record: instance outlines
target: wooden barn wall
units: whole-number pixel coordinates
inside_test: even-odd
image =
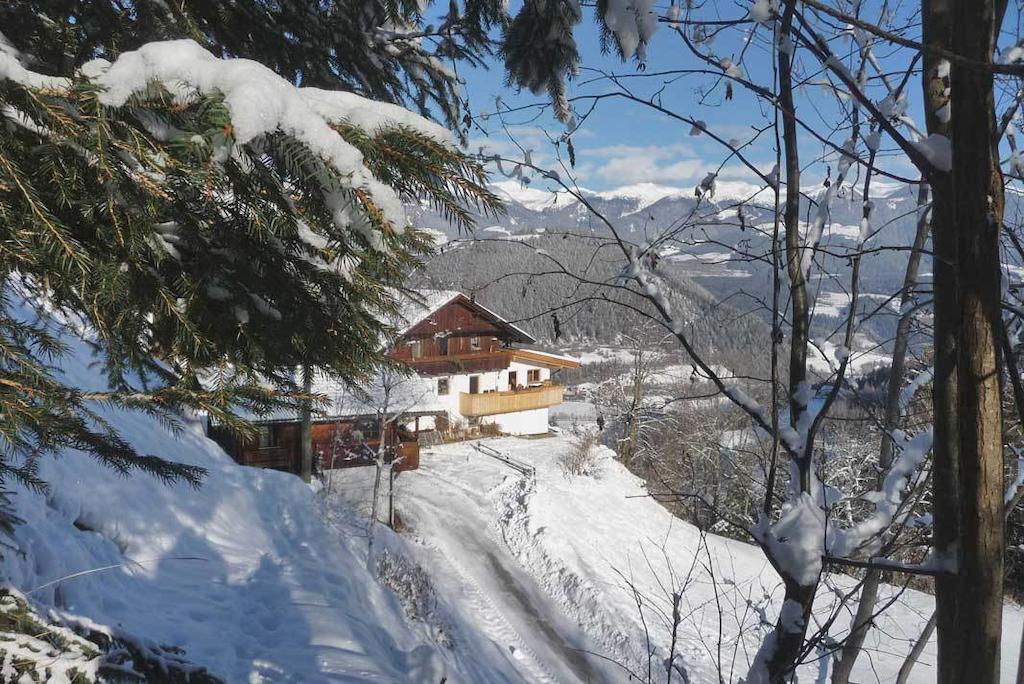
[[[234,434],[222,428],[211,427],[209,434],[235,461],[244,465],[255,465],[268,466],[298,472],[301,464],[301,426],[298,422],[271,424],[273,447],[260,449],[255,439],[241,440]],[[341,443],[353,447],[364,442],[370,450],[375,450],[379,444],[379,429],[375,418],[312,424],[312,440],[313,455],[323,454],[325,461],[330,461],[335,435],[339,436]],[[400,470],[415,468],[418,463],[418,447],[415,443],[415,434],[401,434],[402,440],[412,440],[403,445],[401,451],[405,458]],[[388,426],[389,436],[393,435],[394,426]],[[364,465],[353,462],[345,465]]]
[[[407,342],[418,339],[423,346],[423,356],[441,356],[441,342],[437,337],[438,333],[447,333],[448,355],[456,355],[482,352],[495,351],[500,348],[500,340],[508,334],[497,325],[462,302],[453,301],[441,308],[430,317],[410,329],[398,344],[393,354],[396,358],[407,360],[411,358],[411,351]],[[471,337],[481,337],[479,350],[471,349]]]

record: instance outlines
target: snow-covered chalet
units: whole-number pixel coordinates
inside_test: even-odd
[[[389,351],[390,356],[411,366],[420,379],[431,383],[433,405],[445,412],[439,419],[473,425],[491,423],[502,433],[513,435],[534,435],[548,432],[549,408],[562,403],[563,387],[553,381],[552,374],[563,368],[578,368],[581,364],[575,359],[520,347],[536,344],[536,340],[520,328],[458,291],[420,291],[420,301],[411,303],[403,314],[397,340]]]
[[[402,469],[417,467],[421,439],[485,426],[508,435],[538,435],[548,432],[549,409],[561,403],[564,389],[552,377],[561,369],[579,367],[580,363],[571,358],[523,347],[537,342],[530,334],[461,292],[445,290],[420,290],[406,304],[393,326],[397,331],[387,351],[388,356],[409,366],[414,374],[383,374],[368,386],[355,391],[325,377],[315,378],[313,391],[328,398],[328,405],[313,417],[312,448],[325,468],[364,464],[383,437],[403,457]],[[296,471],[301,457],[300,424],[294,413],[256,419],[258,437],[243,441],[213,426],[211,434],[238,463]],[[383,436],[380,432],[381,415],[388,416]]]

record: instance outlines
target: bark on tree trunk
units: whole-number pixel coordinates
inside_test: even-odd
[[[957,331],[959,320],[955,266],[957,246],[950,173],[934,172],[929,177],[932,193],[934,344],[933,410],[934,416],[933,469],[933,546],[939,552],[953,554],[959,535],[959,507],[957,413]],[[935,48],[946,49],[950,48],[952,20],[950,0],[922,0],[923,42],[926,48],[923,59],[923,89],[927,130],[929,134],[950,136],[949,120],[943,121],[938,112],[948,104],[948,63],[934,52]],[[960,640],[957,634],[957,579],[948,575],[935,578],[936,598],[936,620],[938,631],[938,684],[956,684],[951,674],[959,661]]]
[[[394,493],[395,491],[394,484],[397,473],[394,462],[389,469],[388,521],[388,528],[395,529],[395,510]]]
[[[958,293],[961,306],[957,377],[959,395],[960,561],[957,634],[963,646],[956,673],[941,672],[940,680],[950,676],[956,681],[999,682],[1004,538],[1001,410],[997,337],[1001,328],[999,234],[1002,217],[1002,184],[994,142],[996,129],[992,70],[956,60],[951,69],[953,184],[958,247]],[[952,35],[952,50],[976,63],[990,64],[995,46],[996,3],[992,0],[957,0],[954,13],[957,28]]]
[[[807,407],[802,403],[800,388],[806,379],[806,362],[809,330],[808,305],[804,273],[801,264],[801,239],[799,229],[800,189],[800,173],[797,124],[793,95],[792,56],[785,51],[779,51],[779,102],[782,115],[785,165],[786,199],[783,218],[786,238],[787,266],[792,307],[792,329],[788,384],[791,425],[796,425]],[[781,684],[790,678],[801,651],[818,582],[803,586],[782,572],[786,602],[792,601],[800,605],[804,619],[798,625],[778,619],[774,628],[775,648],[767,664],[769,679],[772,684]],[[798,488],[800,492],[810,492],[810,453],[797,456]],[[792,25],[795,0],[786,0],[779,31],[788,36]]]
[[[915,643],[900,669],[897,677],[896,684],[906,684],[909,678],[910,673],[923,652],[932,634],[935,630],[937,622],[937,613],[933,613],[927,622],[921,634]]]
[[[1017,684],[1024,684],[1024,631],[1022,629],[1020,650],[1018,656],[1017,673],[1016,680]]]

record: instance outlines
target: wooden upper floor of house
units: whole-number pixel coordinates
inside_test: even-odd
[[[405,314],[406,326],[388,353],[391,357],[409,364],[421,375],[444,375],[481,372],[508,368],[513,361],[553,368],[578,367],[578,363],[571,359],[518,348],[518,344],[533,344],[537,341],[522,329],[476,302],[473,298],[458,292],[435,292],[412,313]]]

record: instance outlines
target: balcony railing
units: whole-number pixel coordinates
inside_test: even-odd
[[[403,360],[421,374],[436,375],[483,372],[507,368],[510,361],[508,355],[499,350],[490,352],[481,351],[455,355],[437,355]]]
[[[547,383],[534,387],[521,388],[514,391],[490,392],[476,394],[460,393],[460,414],[469,417],[478,417],[551,407],[562,403],[564,387],[560,385]]]

